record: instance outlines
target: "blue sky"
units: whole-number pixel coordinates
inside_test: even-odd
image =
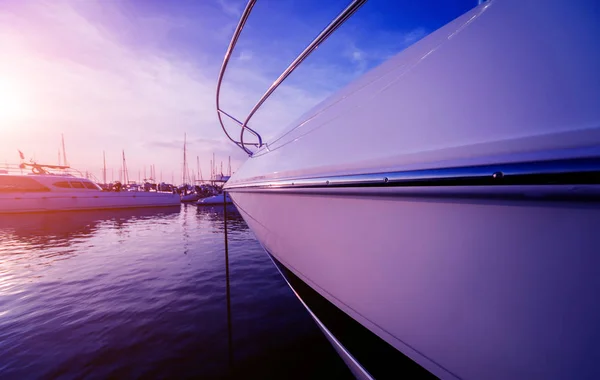
[[[231,155],[234,169],[246,159],[244,153],[225,139],[216,121],[214,99],[216,79],[226,49],[245,2],[221,0],[127,0],[117,1],[95,0],[1,0],[0,5],[0,109],[0,162],[17,162],[16,148],[39,161],[56,163],[60,134],[64,133],[70,165],[83,170],[90,170],[99,177],[103,150],[107,152],[107,161],[117,177],[121,149],[125,149],[131,179],[153,163],[166,182],[181,176],[183,134],[187,132],[189,157],[199,156],[204,176],[209,172],[209,161],[214,151],[218,162]],[[351,19],[307,60],[255,117],[252,126],[268,138],[340,87],[478,4],[474,1],[451,0],[439,2],[369,0]],[[226,76],[223,91],[223,107],[241,119],[268,86],[317,33],[348,4],[348,0],[259,0],[248,22]]]

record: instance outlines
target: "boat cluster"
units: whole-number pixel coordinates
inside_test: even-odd
[[[180,193],[182,203],[196,203],[199,205],[208,205],[223,204],[224,200],[227,203],[232,203],[228,195],[223,195],[222,186],[211,184],[202,184],[200,185],[186,185],[182,186],[178,189]]]
[[[200,205],[216,205],[231,201],[228,196],[224,196],[220,185],[212,184],[175,186],[171,184],[146,182],[140,184],[133,182],[124,184],[118,181],[105,184],[100,184],[86,176],[81,175],[65,166],[48,165],[23,163],[13,168],[8,168],[0,174],[0,213],[16,213],[73,210],[110,209],[120,208],[170,206],[176,206],[183,202],[196,202]]]

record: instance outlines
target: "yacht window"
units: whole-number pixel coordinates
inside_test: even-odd
[[[53,184],[55,187],[64,188],[71,188],[71,185],[66,181],[62,181],[60,182],[56,182]]]
[[[83,189],[84,187],[84,185],[80,182],[71,181],[70,183],[73,188],[79,189]]]
[[[0,176],[0,193],[7,192],[36,192],[49,191],[49,189],[41,184],[35,180],[31,178],[18,176]]]
[[[84,186],[88,189],[97,190],[101,190],[98,186],[91,182],[83,182]]]

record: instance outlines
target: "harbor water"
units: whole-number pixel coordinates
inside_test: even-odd
[[[350,374],[339,357],[279,274],[233,206],[227,208],[227,225],[230,280],[230,314],[227,309],[223,207],[200,207],[183,205],[175,208],[50,213],[0,216],[0,378],[261,378],[350,378]]]

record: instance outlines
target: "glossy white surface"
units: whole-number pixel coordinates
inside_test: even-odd
[[[598,336],[600,332],[600,304],[596,296],[600,291],[600,235],[596,232],[600,222],[600,205],[564,203],[374,197],[350,193],[346,196],[311,195],[241,191],[230,194],[259,241],[283,264],[334,304],[408,356],[439,377],[470,379],[600,379]]]
[[[491,163],[503,161],[535,160],[600,154],[600,53],[598,37],[600,33],[599,11],[595,2],[582,0],[570,1],[492,0],[481,5],[407,49],[351,84],[311,111],[298,122],[287,128],[288,132],[254,155],[234,175],[228,185],[260,179],[295,177]]]
[[[224,197],[226,197],[226,202],[228,203],[232,203],[231,199],[228,195],[221,194],[214,196],[200,199],[197,203],[199,205],[222,205],[224,202]]]
[[[335,190],[309,194],[262,189],[240,190],[234,186],[280,178],[305,178],[323,176],[600,156],[600,9],[595,1],[494,0],[484,3],[373,70],[314,109],[247,161],[226,184],[236,205],[261,243],[283,264],[330,301],[425,368],[441,378],[484,379],[600,379],[598,336],[600,277],[599,235],[600,209],[599,203],[453,199],[451,192],[440,188],[410,189],[428,197],[408,198],[401,188]],[[498,193],[517,193],[531,189],[497,186]],[[376,197],[374,191],[387,193]]]

